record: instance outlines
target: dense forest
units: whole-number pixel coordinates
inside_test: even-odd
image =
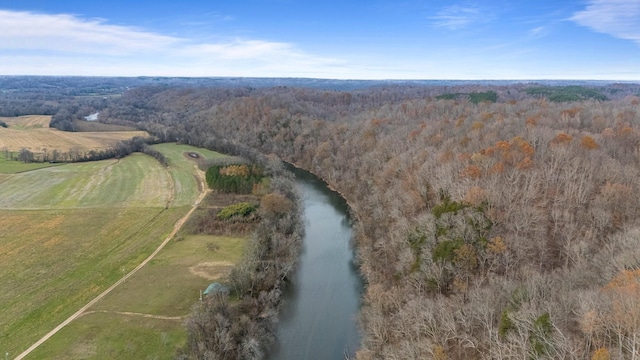
[[[278,157],[317,174],[346,197],[354,214],[359,264],[367,285],[360,316],[363,338],[357,359],[560,359],[610,359],[639,358],[640,346],[640,86],[636,84],[581,85],[569,84],[387,84],[351,89],[279,87],[142,86],[110,99],[100,110],[100,121],[146,129],[160,141],[177,141],[239,155],[254,148],[270,158]]]
[[[162,138],[219,148],[241,144],[284,159],[320,175],[347,198],[355,215],[360,269],[368,284],[360,317],[364,337],[358,359],[450,359],[549,358],[582,359],[628,358],[640,350],[640,248],[637,241],[640,230],[640,102],[637,85],[623,84],[604,88],[466,85],[455,87],[380,87],[346,92],[283,88],[257,89],[180,89],[148,87],[131,90],[103,111],[107,122],[139,126]]]

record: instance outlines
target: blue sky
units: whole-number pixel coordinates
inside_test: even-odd
[[[309,1],[289,0],[206,1],[122,0],[101,1],[83,0],[0,0],[0,74],[11,75],[195,76],[303,77],[347,79],[559,79],[640,80],[640,0],[437,1],[389,0],[358,1],[342,0]]]

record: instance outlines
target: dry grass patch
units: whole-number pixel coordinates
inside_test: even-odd
[[[45,115],[25,115],[27,116],[9,117],[0,117],[0,121],[6,123],[9,127],[17,129],[43,128],[48,128],[51,120],[51,116]]]
[[[214,261],[212,262],[202,262],[196,265],[189,267],[189,271],[194,275],[201,277],[208,280],[215,280],[219,279],[224,278],[230,274],[232,268],[235,264],[228,261]]]

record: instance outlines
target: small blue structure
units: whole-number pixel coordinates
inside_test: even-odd
[[[230,289],[226,286],[222,284],[216,282],[212,283],[211,283],[203,293],[205,295],[214,294],[218,294],[229,295],[230,291]]]

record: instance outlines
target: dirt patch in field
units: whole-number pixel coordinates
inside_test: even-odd
[[[43,245],[45,248],[49,248],[53,247],[58,244],[63,240],[63,237],[61,236],[55,236],[53,237],[52,237],[43,243]]]
[[[215,262],[203,262],[189,268],[190,272],[195,275],[209,280],[214,280],[222,278],[228,275],[234,265],[233,263],[224,261],[219,261]]]
[[[86,340],[81,341],[77,342],[71,347],[70,352],[71,358],[75,358],[82,359],[89,358],[97,354],[97,344]]]
[[[65,219],[65,217],[61,215],[60,215],[47,220],[40,223],[40,227],[44,229],[53,229],[59,226],[60,226]]]
[[[199,164],[202,159],[203,159],[202,155],[197,152],[191,151],[187,151],[189,152],[183,152],[183,156],[187,159],[193,161],[194,161]]]

